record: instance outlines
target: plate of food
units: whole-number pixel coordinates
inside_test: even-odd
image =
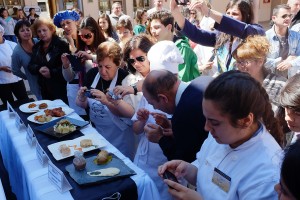
[[[101,183],[115,180],[131,176],[136,174],[135,171],[130,168],[119,158],[115,155],[104,150],[100,150],[102,151],[96,156],[90,157],[85,159],[85,167],[78,169],[75,164],[66,165],[66,169],[69,173],[72,178],[80,185],[100,184]],[[104,154],[100,157],[107,155],[107,161],[101,164],[97,163],[98,158],[100,154]]]
[[[56,108],[46,109],[43,111],[38,112],[31,115],[27,118],[28,121],[40,124],[44,124],[58,119],[65,116],[70,114],[74,112],[74,110],[68,107],[58,107]]]
[[[92,134],[90,135],[82,136],[77,138],[73,140],[67,140],[59,142],[49,145],[48,146],[49,151],[52,153],[53,157],[57,160],[61,160],[69,157],[74,156],[74,152],[79,151],[86,152],[90,151],[106,146],[106,141],[101,138],[99,134]]]
[[[35,127],[35,129],[49,135],[59,139],[60,138],[64,137],[71,134],[77,130],[79,130],[85,126],[89,124],[89,122],[88,121],[84,121],[78,120],[71,118],[67,117],[63,117],[49,122],[37,127]]]
[[[39,101],[31,102],[24,104],[22,104],[19,108],[22,112],[27,113],[32,113],[39,112],[52,106],[53,102],[49,100],[41,100]]]

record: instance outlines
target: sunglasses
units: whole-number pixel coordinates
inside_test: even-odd
[[[286,19],[287,17],[292,18],[293,14],[285,14],[281,16],[281,18]]]
[[[81,38],[89,39],[92,38],[92,33],[86,33],[88,34],[80,35]]]
[[[190,15],[195,15],[197,13],[190,13]]]
[[[140,62],[144,62],[145,61],[145,57],[144,56],[140,56],[138,57],[134,58],[136,59],[132,58],[131,58],[127,60],[129,64],[130,63],[132,66],[136,61]]]

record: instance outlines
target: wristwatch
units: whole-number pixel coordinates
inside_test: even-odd
[[[137,95],[138,90],[137,89],[136,83],[130,86],[132,86],[134,90],[134,95]]]

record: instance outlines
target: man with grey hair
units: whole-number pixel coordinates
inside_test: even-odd
[[[111,13],[112,12],[109,16],[113,27],[115,27],[117,23],[121,17],[128,18],[130,18],[130,16],[126,15],[122,12],[122,6],[120,2],[116,2],[112,4],[112,9]]]

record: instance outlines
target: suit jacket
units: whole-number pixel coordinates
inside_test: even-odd
[[[202,106],[202,101],[204,92],[207,86],[213,78],[206,76],[200,76],[192,81],[183,93],[176,108],[171,121],[172,123],[173,137],[164,136],[160,139],[159,144],[168,160],[178,159],[183,160],[189,162],[193,162],[196,158],[196,154],[200,149],[204,140],[208,137],[208,132],[204,130],[205,123],[206,119],[203,115]]]

